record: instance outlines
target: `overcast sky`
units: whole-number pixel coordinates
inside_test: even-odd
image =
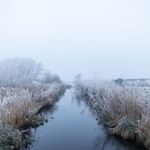
[[[71,80],[78,73],[90,74],[91,73],[98,74],[103,78],[114,78],[118,77],[131,78],[150,78],[150,4],[150,0],[0,0],[0,60],[11,57],[31,57],[42,62],[50,71],[57,73],[65,80]]]

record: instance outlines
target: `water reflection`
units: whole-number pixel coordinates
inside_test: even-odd
[[[92,145],[93,145],[93,148],[90,150],[144,150],[144,148],[140,146],[135,146],[135,143],[130,142],[128,141],[126,142],[118,138],[108,135],[107,136],[103,135],[104,136],[99,136],[95,138]]]

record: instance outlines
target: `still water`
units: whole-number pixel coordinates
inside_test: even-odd
[[[72,89],[68,89],[65,94],[56,104],[53,110],[54,111],[47,112],[48,118],[48,122],[42,126],[36,129],[35,134],[35,141],[30,149],[31,150],[141,150],[143,149],[133,144],[126,143],[106,134],[104,127],[102,125],[98,125],[98,123],[94,116],[86,104],[74,98],[73,94]]]

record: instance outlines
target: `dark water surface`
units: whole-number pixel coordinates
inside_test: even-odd
[[[106,134],[105,130],[102,125],[98,125],[97,121],[89,109],[84,102],[79,102],[77,99],[73,98],[72,90],[67,90],[65,94],[56,105],[54,111],[48,113],[48,117],[49,121],[45,124],[37,129],[36,128],[35,135],[35,141],[30,149],[31,150],[141,150],[143,149],[133,144],[128,144]]]

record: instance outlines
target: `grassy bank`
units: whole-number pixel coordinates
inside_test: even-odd
[[[54,104],[64,92],[66,88],[67,87],[63,84],[59,83],[54,83],[50,84],[38,86],[26,87],[1,87],[0,90],[1,99],[0,112],[0,148],[1,150],[18,149],[23,143],[23,141],[21,141],[22,133],[25,129],[30,129],[28,128],[36,127],[44,123],[45,122],[45,118],[39,112],[42,108],[48,105],[53,106]]]
[[[110,134],[116,135],[128,140],[134,140],[138,143],[143,145],[150,150],[150,103],[149,99],[150,99],[147,95],[149,92],[149,87],[126,86],[121,86],[112,81],[108,81],[88,80],[77,80],[79,81],[76,85],[76,92],[78,96],[85,100],[88,104],[96,113],[100,121],[102,121]]]

